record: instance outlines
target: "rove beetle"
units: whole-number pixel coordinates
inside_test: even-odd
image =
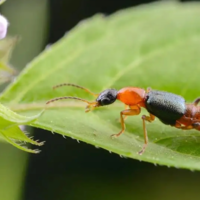
[[[200,130],[200,106],[196,106],[200,101],[200,97],[196,99],[193,103],[186,103],[184,98],[178,95],[171,93],[162,91],[152,90],[150,87],[146,90],[136,87],[127,87],[123,88],[118,91],[114,89],[107,89],[100,93],[96,94],[85,88],[78,85],[68,83],[64,83],[53,87],[54,89],[62,86],[71,86],[76,87],[85,91],[96,97],[96,99],[93,103],[83,99],[75,97],[65,96],[67,97],[61,97],[49,100],[46,104],[59,100],[66,99],[73,99],[82,101],[88,104],[86,108],[85,112],[89,112],[97,107],[104,106],[114,103],[117,99],[125,104],[125,110],[120,112],[121,130],[118,134],[110,135],[116,137],[121,135],[125,130],[125,118],[128,116],[139,115],[141,111],[141,107],[145,108],[149,112],[149,116],[142,115],[143,128],[144,134],[144,145],[141,151],[137,152],[141,155],[146,149],[148,143],[148,139],[145,121],[152,122],[157,117],[163,124],[170,125],[176,128],[186,130],[193,129]]]

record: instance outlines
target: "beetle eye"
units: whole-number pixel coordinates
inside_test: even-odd
[[[110,99],[106,98],[105,98],[101,100],[101,103],[102,105],[106,105],[110,104]]]

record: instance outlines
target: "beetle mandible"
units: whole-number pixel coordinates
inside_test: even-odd
[[[193,103],[186,103],[184,98],[178,95],[171,93],[162,91],[154,90],[150,88],[146,90],[138,87],[127,87],[123,88],[118,91],[114,89],[107,89],[98,94],[92,92],[88,89],[81,86],[69,83],[65,83],[55,86],[54,85],[54,89],[62,86],[71,86],[76,87],[85,91],[96,97],[96,99],[94,102],[90,102],[84,99],[69,96],[61,97],[49,100],[46,104],[56,101],[64,99],[73,99],[77,100],[82,101],[88,104],[86,107],[85,112],[88,112],[96,108],[101,106],[105,106],[113,103],[118,100],[125,104],[125,110],[120,112],[121,130],[119,133],[111,135],[113,137],[117,137],[121,135],[125,130],[125,118],[128,116],[139,115],[141,111],[141,108],[145,108],[149,112],[149,116],[142,115],[143,128],[144,138],[144,144],[142,149],[138,152],[140,155],[144,153],[148,143],[148,138],[146,126],[145,121],[152,122],[157,117],[163,124],[170,125],[176,128],[186,130],[193,129],[200,130],[200,106],[196,105],[200,102],[200,97],[196,99]]]

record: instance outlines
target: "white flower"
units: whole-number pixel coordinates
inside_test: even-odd
[[[2,39],[6,36],[8,24],[9,24],[7,20],[4,16],[0,15],[0,39]]]

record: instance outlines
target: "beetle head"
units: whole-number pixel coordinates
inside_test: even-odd
[[[114,89],[107,89],[100,93],[96,100],[98,102],[99,106],[103,106],[111,104],[115,102],[117,98],[117,91]]]
[[[96,108],[96,107],[105,106],[111,104],[115,102],[117,98],[117,90],[113,89],[107,89],[105,90],[99,94],[95,102],[91,103],[86,106],[86,110],[84,111],[88,112]]]

